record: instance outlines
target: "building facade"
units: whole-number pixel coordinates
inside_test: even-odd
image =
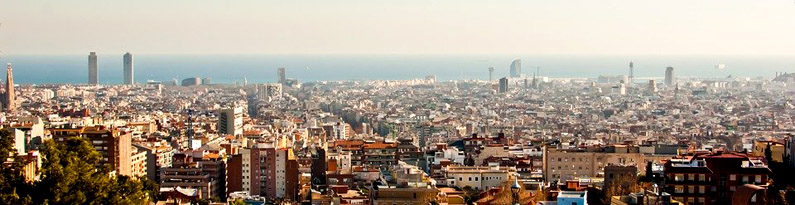
[[[521,67],[521,59],[517,59],[513,61],[512,62],[510,66],[510,77],[515,77],[513,78],[521,77],[522,72]]]
[[[133,55],[128,52],[128,53],[124,54],[123,59],[123,70],[124,84],[131,85],[135,83],[134,78],[134,70]]]
[[[224,108],[219,111],[218,120],[217,127],[218,125],[218,133],[221,134],[239,136],[243,134],[243,107],[234,107],[232,108]]]
[[[665,82],[666,86],[673,86],[675,83],[675,79],[674,68],[669,66],[669,67],[666,68],[665,75]]]
[[[69,138],[81,137],[86,138],[102,156],[100,161],[100,165],[108,164],[119,175],[133,176],[131,161],[131,134],[115,129],[109,128],[102,126],[94,127],[68,128],[58,128],[50,129],[53,140],[57,143],[65,143]]]
[[[731,200],[734,193],[740,186],[747,184],[764,186],[768,184],[769,177],[771,170],[759,160],[754,158],[750,158],[746,155],[741,153],[729,153],[717,152],[715,153],[704,153],[672,159],[665,162],[664,167],[665,179],[665,190],[672,195],[673,199],[688,204],[732,204]]]
[[[90,85],[94,85],[98,84],[98,65],[96,52],[90,52],[90,54],[88,57],[88,84]]]

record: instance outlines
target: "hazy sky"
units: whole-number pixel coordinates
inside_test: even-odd
[[[401,0],[387,1],[365,0],[282,0],[274,1],[252,0],[129,0],[123,1],[89,0],[0,0],[0,50],[8,54],[87,54],[90,50],[105,54],[129,52],[141,54],[608,54],[627,55],[688,54],[795,55],[795,0],[515,0],[474,1],[462,0],[439,1],[423,0]]]

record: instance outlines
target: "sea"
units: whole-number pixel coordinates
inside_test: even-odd
[[[538,75],[553,78],[596,78],[601,75],[629,75],[629,61],[634,62],[634,74],[636,78],[656,78],[664,76],[666,67],[673,66],[677,77],[723,78],[730,77],[755,78],[759,77],[773,78],[777,72],[795,72],[795,56],[717,56],[697,55],[693,56],[655,55],[622,56],[618,55],[174,55],[134,54],[135,81],[141,83],[151,80],[169,82],[191,77],[211,78],[213,84],[233,84],[245,80],[249,83],[264,83],[277,81],[277,67],[285,67],[287,78],[294,78],[302,82],[352,80],[403,80],[421,78],[434,74],[439,81],[489,79],[488,68],[495,67],[494,79],[509,75],[511,61],[522,59],[522,74],[526,76]],[[4,55],[0,62],[13,63],[14,79],[16,84],[83,84],[87,83],[88,59],[87,55]],[[99,78],[100,84],[120,84],[122,80],[122,53],[98,55]],[[725,65],[724,69],[716,69],[719,64]]]

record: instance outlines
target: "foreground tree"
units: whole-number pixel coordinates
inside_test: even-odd
[[[16,149],[14,149],[14,140],[11,136],[10,132],[6,130],[0,130],[0,159],[2,162],[0,168],[0,202],[8,204],[30,204],[32,199],[25,193],[29,193],[32,185],[26,181],[23,172],[23,167],[25,166],[26,162],[18,156]]]
[[[44,157],[41,173],[41,181],[36,184],[39,195],[36,199],[42,201],[33,201],[37,203],[72,204],[141,204],[146,202],[150,195],[145,188],[143,181],[124,176],[112,176],[109,166],[98,166],[101,156],[87,140],[79,138],[68,139],[65,143],[56,144],[53,140],[46,142],[42,150]]]
[[[13,141],[8,131],[2,130],[0,134],[0,158],[5,159],[17,159],[6,163],[1,167],[2,175],[0,179],[0,200],[4,204],[144,204],[154,197],[157,192],[157,185],[145,179],[136,179],[125,176],[114,176],[108,166],[98,166],[101,156],[87,140],[80,138],[70,139],[63,143],[56,143],[52,141],[45,142],[41,150],[43,160],[40,172],[40,181],[29,183],[25,181],[21,171],[25,161],[17,157],[13,149]]]

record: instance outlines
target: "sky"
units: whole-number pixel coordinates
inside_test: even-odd
[[[0,0],[0,51],[9,54],[85,54],[91,51],[102,53],[173,54],[427,54],[445,55],[468,54],[514,54],[656,55],[795,55],[795,0],[506,0],[484,1],[458,0],[404,0],[392,1],[370,0],[239,0],[229,1],[207,0],[74,0],[66,1],[44,0]]]

